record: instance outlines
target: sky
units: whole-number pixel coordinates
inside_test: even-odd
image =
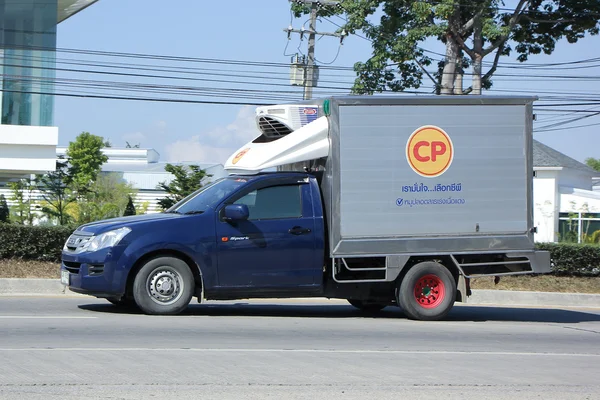
[[[293,53],[306,53],[306,39],[301,42],[296,34],[289,41],[283,29],[291,24],[294,28],[307,27],[306,18],[291,18],[288,0],[231,0],[226,2],[199,0],[101,0],[60,24],[58,28],[58,48],[193,58],[197,61],[182,61],[130,58],[59,52],[57,66],[71,71],[58,71],[57,79],[105,80],[165,85],[177,85],[244,90],[268,90],[291,93],[278,95],[301,99],[301,89],[289,85],[288,68],[280,64],[289,63]],[[56,96],[54,124],[59,127],[59,146],[65,146],[84,130],[109,140],[114,147],[124,147],[127,143],[157,150],[162,161],[173,162],[224,163],[231,153],[258,135],[254,120],[254,106],[155,102]],[[600,62],[598,67],[578,70],[555,71],[556,74],[593,76],[588,80],[557,80],[532,78],[531,70],[499,69],[497,73],[510,74],[526,73],[529,77],[496,77],[491,95],[510,94],[548,96],[543,92],[600,93]],[[557,130],[535,133],[534,138],[580,161],[588,157],[600,157],[597,135],[600,125],[573,129],[568,127],[598,123],[600,115],[561,126]],[[339,39],[325,36],[318,39],[316,46],[316,58],[321,65],[333,62],[332,66],[351,67],[356,61],[367,61],[371,51],[371,42],[357,36],[349,36],[340,47]],[[560,42],[552,55],[531,56],[529,63],[535,64],[568,62],[600,56],[600,36],[586,37],[575,44]],[[314,97],[343,92],[328,87],[351,87],[354,76],[351,70],[323,70]],[[118,76],[77,72],[86,68],[104,71],[116,71],[110,68],[65,66],[62,61],[82,61],[90,63],[133,63],[147,70],[124,66],[131,75],[139,73],[164,77]],[[204,72],[196,71],[191,80],[178,80],[172,77],[183,75],[169,72],[147,72],[149,65],[159,69],[178,68],[201,68]],[[539,112],[536,128],[583,114],[560,115],[555,113]],[[318,22],[317,30],[331,32],[343,20],[334,17]],[[229,98],[182,95],[176,93],[168,97],[213,101],[233,101]],[[198,62],[197,58],[219,60],[243,60],[237,65]],[[442,44],[431,41],[422,45],[429,50],[443,53]],[[160,95],[141,94],[120,90],[118,97],[136,96],[165,97]],[[593,108],[589,105],[564,107],[569,110]],[[504,57],[501,62],[510,64],[515,59]],[[549,104],[550,100],[542,98],[536,104]],[[552,74],[553,70],[544,70],[538,74]],[[58,87],[55,92],[69,92]],[[260,78],[240,78],[240,76],[254,76]],[[269,66],[262,63],[278,63]],[[108,94],[98,89],[97,93]]]

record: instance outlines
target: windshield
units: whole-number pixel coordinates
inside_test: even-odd
[[[202,188],[179,202],[169,209],[167,212],[175,212],[183,214],[200,213],[205,211],[206,209],[215,205],[228,196],[241,186],[245,184],[248,180],[240,178],[224,178],[215,182]]]

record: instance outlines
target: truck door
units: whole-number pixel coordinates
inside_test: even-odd
[[[249,209],[249,219],[233,223],[222,220],[222,211],[217,222],[218,270],[219,287],[245,287],[250,290],[260,288],[308,288],[312,286],[319,287],[322,281],[322,260],[318,259],[316,250],[315,223],[310,193],[311,188],[308,183],[299,183],[296,178],[292,183],[267,184],[263,187],[252,188],[230,200],[227,204],[246,204]]]

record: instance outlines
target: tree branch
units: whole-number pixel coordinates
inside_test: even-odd
[[[532,22],[537,23],[547,23],[551,24],[560,23],[574,23],[579,21],[576,19],[568,19],[548,20],[543,20],[532,18],[527,15],[523,14],[522,17]]]
[[[506,34],[501,35],[496,41],[483,51],[482,58],[489,54],[504,43],[508,38],[514,27],[519,20],[522,12],[525,7],[528,6],[531,0],[520,0],[512,15],[510,19],[507,27]]]
[[[481,18],[481,17],[483,13],[483,9],[480,9],[472,18],[463,25],[459,31],[460,34],[463,34],[467,32],[472,28],[474,24],[477,19]]]
[[[493,63],[492,67],[490,68],[482,78],[482,82],[489,79],[496,70],[502,51],[503,45],[504,47],[504,41],[497,49],[497,50]]]
[[[430,79],[434,84],[437,88],[439,86],[439,82],[428,72],[418,60],[414,59],[414,60],[417,64],[422,70]]]
[[[475,57],[475,53],[472,49],[468,47],[462,38],[458,33],[453,31],[452,34],[453,37],[457,42],[462,50],[464,50],[473,60]]]

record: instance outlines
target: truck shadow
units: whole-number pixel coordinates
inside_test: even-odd
[[[358,310],[349,305],[339,304],[328,305],[302,304],[254,304],[242,302],[223,304],[191,304],[180,316],[235,317],[270,317],[293,318],[360,318],[383,319],[407,319],[400,308],[391,306],[377,313],[369,313]],[[449,321],[465,321],[476,322],[497,321],[520,322],[555,323],[569,323],[592,322],[600,321],[600,314],[581,310],[554,308],[528,308],[481,306],[461,306],[455,306],[445,320]],[[80,305],[79,308],[83,310],[101,313],[122,314],[134,314],[143,315],[139,309],[132,307],[126,308],[105,304],[90,304]]]

